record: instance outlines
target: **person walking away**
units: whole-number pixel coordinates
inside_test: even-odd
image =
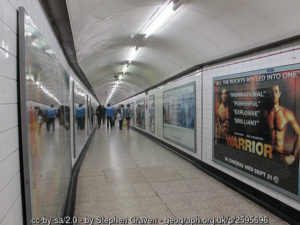
[[[41,130],[44,119],[43,116],[43,112],[38,105],[36,109],[37,111],[36,110],[37,118],[37,129],[39,133],[40,131]]]
[[[125,117],[127,121],[127,130],[129,130],[130,122],[131,117],[132,119],[132,111],[130,107],[130,104],[128,104],[126,109],[125,112]]]
[[[85,108],[84,108],[82,103],[80,103],[79,106],[80,107],[76,109],[76,113],[77,125],[77,129],[80,130],[84,130],[85,126]]]
[[[102,113],[103,109],[102,111],[102,107],[103,106],[99,105],[96,110],[97,121],[98,127],[99,129],[101,126],[101,122],[103,111]]]
[[[113,118],[112,123],[114,128],[115,124],[115,121],[117,121],[117,117],[118,109],[117,108],[113,108],[114,115]]]
[[[120,114],[120,120],[118,117],[119,123],[119,129],[122,130],[123,122],[125,116],[124,105],[123,104],[121,105],[120,106],[118,110],[118,114]]]
[[[121,120],[122,120],[120,112],[118,112],[117,115],[117,120],[119,121],[119,125]],[[120,130],[122,129],[120,128],[119,128]],[[120,126],[121,126],[121,125],[120,124]]]
[[[104,105],[102,105],[101,117],[103,122],[103,126],[105,123],[106,113],[106,109]]]
[[[112,130],[113,124],[114,111],[112,107],[110,107],[110,104],[108,104],[106,110],[107,127],[108,130],[109,128],[109,123],[111,128]]]
[[[53,104],[52,103],[50,107],[52,107],[46,111],[47,120],[47,124],[46,124],[48,132],[49,130],[50,132],[50,127],[52,126],[53,133],[55,130],[55,118],[57,113],[56,109],[55,109]]]

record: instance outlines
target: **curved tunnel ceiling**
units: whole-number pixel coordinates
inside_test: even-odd
[[[294,0],[189,0],[176,0],[177,8],[174,14],[152,35],[147,38],[140,35],[142,29],[156,11],[166,1],[158,0],[67,0],[67,4],[78,62],[93,88],[100,101],[104,104],[113,88],[116,76],[122,73],[122,68],[127,62],[127,57],[131,47],[137,45],[139,49],[137,56],[132,62],[120,84],[110,99],[110,103],[116,103],[132,95],[148,88],[195,65],[239,52],[300,34],[300,0]]]

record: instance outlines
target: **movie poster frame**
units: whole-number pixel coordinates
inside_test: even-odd
[[[149,110],[150,108],[149,100],[151,96],[152,97],[153,96],[154,110],[154,126],[153,133],[149,128],[149,132],[153,134],[155,134],[155,126],[156,128],[155,121],[155,108],[156,110],[155,103],[155,94],[153,93],[149,95],[148,98],[148,105],[149,103],[148,108],[148,113],[150,114]]]
[[[140,129],[145,130],[146,128],[146,122],[145,124],[146,120],[146,102],[145,95],[144,97],[137,99],[135,102],[136,107],[142,102],[143,102],[144,106],[144,127],[140,127],[137,125],[137,121],[136,121],[135,122],[135,126]],[[137,117],[137,114],[135,117],[135,121]],[[135,110],[135,115],[136,113],[136,109]]]
[[[131,122],[133,123],[130,123],[130,126],[135,126],[135,104],[133,100],[132,102],[128,103],[130,106],[130,108],[132,113]]]
[[[215,81],[219,80],[236,78],[237,77],[244,77],[251,76],[259,74],[264,74],[280,72],[284,71],[300,69],[300,62],[295,64],[283,65],[282,66],[263,68],[265,69],[252,70],[250,71],[231,74],[213,77],[212,88],[212,114],[213,112],[212,121],[212,161],[228,169],[249,179],[265,186],[268,188],[300,202],[300,195],[297,195],[286,190],[271,183],[265,181],[257,177],[228,164],[215,158],[215,146],[214,142],[215,136],[215,114],[214,116],[215,110]],[[298,175],[300,178],[300,171]],[[299,184],[298,185],[298,191],[299,189]],[[299,166],[300,168],[300,161]],[[298,182],[299,183],[299,179]]]
[[[194,149],[173,140],[166,137],[165,136],[164,122],[163,117],[163,112],[162,115],[162,136],[164,139],[169,141],[190,151],[194,153],[197,153],[197,143],[196,139],[197,135],[197,113],[196,106],[197,108],[196,102],[197,104],[196,86],[196,81],[192,81],[172,88],[167,89],[162,92],[162,107],[164,107],[164,96],[166,92],[172,91],[189,86],[193,85],[194,89],[194,129]]]

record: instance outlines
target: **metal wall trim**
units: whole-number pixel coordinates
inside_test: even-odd
[[[18,116],[19,132],[20,166],[21,187],[22,195],[23,217],[23,221],[24,225],[28,225],[31,224],[32,212],[31,196],[30,173],[30,167],[29,163],[30,161],[30,157],[28,149],[27,126],[28,122],[27,117],[26,96],[25,61],[25,29],[24,25],[25,19],[25,9],[22,7],[18,7],[18,15],[17,34],[18,38],[17,47],[17,63],[18,61],[17,70],[17,78],[18,100]]]

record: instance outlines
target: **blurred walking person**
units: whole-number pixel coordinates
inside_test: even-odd
[[[130,122],[131,117],[132,119],[132,111],[130,107],[130,104],[128,104],[126,109],[125,112],[125,117],[127,121],[127,130],[129,130]]]
[[[118,119],[119,121],[119,129],[122,130],[123,122],[123,120],[125,116],[124,105],[123,104],[119,106],[121,107],[118,108],[118,112],[120,115]]]
[[[80,107],[76,109],[76,113],[77,125],[77,129],[80,130],[84,130],[85,128],[85,108],[84,108],[82,103],[80,103],[79,106]]]
[[[111,106],[110,108],[110,104],[108,104],[105,112],[107,121],[107,129],[109,129],[109,124],[111,128],[112,130],[113,124],[114,114],[114,110]]]
[[[106,109],[104,105],[102,105],[102,111],[101,116],[103,123],[104,125],[105,123],[106,113]]]
[[[98,128],[102,127],[101,126],[101,122],[103,114],[103,107],[100,105],[99,105],[96,110],[97,122]]]
[[[49,132],[52,125],[52,127],[53,133],[55,130],[55,118],[57,114],[57,110],[55,109],[53,104],[51,104],[50,109],[46,110],[46,118],[47,116],[46,125],[47,129]]]

